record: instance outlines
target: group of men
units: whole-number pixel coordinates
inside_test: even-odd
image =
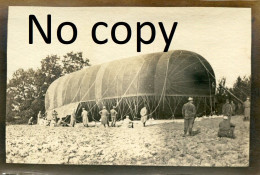
[[[228,98],[222,108],[223,120],[224,121],[221,121],[219,125],[218,137],[222,137],[235,138],[234,131],[235,126],[232,122],[231,124],[231,116],[234,115],[235,115],[235,105],[232,100],[230,104]],[[182,109],[182,114],[184,118],[184,133],[183,137],[185,137],[188,133],[188,135],[192,136],[193,134],[192,130],[194,122],[196,115],[196,108],[194,104],[193,103],[193,98],[189,97],[188,100],[189,102],[185,104],[184,105]],[[244,121],[249,120],[250,116],[250,105],[249,96],[246,101],[245,101],[243,105],[244,107]]]
[[[224,137],[235,138],[234,131],[235,125],[231,123],[231,116],[235,114],[235,105],[232,100],[230,104],[228,98],[222,108],[223,120],[219,125],[218,137]],[[184,118],[184,132],[183,136],[185,137],[188,135],[192,136],[193,134],[192,128],[193,128],[194,121],[196,117],[196,108],[193,102],[193,98],[189,97],[188,99],[188,103],[184,104],[182,110],[182,114]],[[104,127],[109,126],[109,115],[111,115],[111,121],[112,119],[111,127],[116,127],[116,121],[118,112],[116,110],[116,105],[108,112],[105,105],[103,108],[99,113],[101,116],[101,120],[100,118],[101,123]],[[76,122],[76,109],[73,109],[70,120],[69,124],[63,121],[61,116],[58,121],[58,115],[57,111],[53,110],[52,115],[52,119],[48,125],[51,126],[69,126],[74,127]],[[250,101],[248,97],[247,100],[243,103],[244,109],[244,121],[249,120],[250,116]],[[146,122],[148,119],[148,113],[146,105],[144,105],[140,112],[141,118],[141,122],[145,128]],[[87,128],[89,125],[88,111],[84,108],[83,107],[81,115],[83,124]],[[133,128],[134,124],[127,115],[126,118],[123,122],[123,125],[127,127]],[[41,110],[38,114],[38,124],[42,117]],[[33,124],[33,117],[31,117],[28,122],[29,126]]]
[[[52,126],[67,126],[74,127],[76,123],[76,109],[73,109],[71,114],[70,117],[70,121],[71,122],[67,123],[61,119],[63,118],[61,116],[58,121],[58,114],[56,110],[53,110],[52,113],[52,119],[49,121],[47,119],[45,120],[49,122],[45,124],[43,125]],[[100,121],[101,123],[104,127],[109,126],[109,115],[111,115],[111,127],[116,127],[116,124],[118,112],[116,110],[116,106],[113,106],[109,113],[105,106],[104,105],[101,111],[99,111],[99,113],[101,116]],[[89,117],[88,112],[83,106],[81,114],[83,126],[88,127],[89,127]],[[144,127],[148,118],[147,109],[146,105],[141,109],[140,113],[141,117],[141,121]],[[129,127],[129,128],[133,128],[133,124],[134,124],[129,118],[129,116],[125,116],[127,117],[123,120],[123,125]],[[38,125],[39,123],[43,117],[41,114],[41,111],[39,111],[38,116]],[[29,126],[33,124],[33,117],[31,117],[28,122]]]

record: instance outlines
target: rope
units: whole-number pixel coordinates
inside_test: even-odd
[[[139,74],[139,73],[141,70],[143,66],[145,61],[144,61],[141,66],[137,73],[128,87],[124,93],[121,97],[121,98],[117,104],[117,106],[115,107],[117,107],[124,97],[124,96],[130,88],[134,81],[137,77]]]
[[[151,115],[156,111],[159,106],[163,96],[165,96],[165,92],[167,79],[168,72],[169,62],[170,58],[169,57],[167,64],[166,73],[164,83],[162,92],[158,103],[155,109],[149,114],[147,116]]]
[[[221,85],[220,86],[229,93],[235,98],[239,101],[243,103],[243,101],[241,100],[232,93],[226,88]],[[196,56],[204,67],[211,76],[216,80],[215,76],[212,74],[211,73],[206,67],[203,63],[198,56]]]

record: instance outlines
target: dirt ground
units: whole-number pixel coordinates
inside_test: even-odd
[[[149,121],[146,128],[139,123],[135,123],[134,128],[110,127],[108,128],[98,125],[86,128],[79,124],[74,127],[53,127],[33,125],[34,126],[22,125],[10,125],[6,127],[6,159],[7,163],[22,163],[45,164],[87,164],[120,165],[151,165],[174,166],[237,166],[241,167],[249,165],[249,122],[242,122],[242,116],[233,116],[231,121],[236,125],[235,131],[236,139],[220,138],[217,137],[218,125],[222,118],[204,119],[200,121],[195,121],[194,130],[200,128],[201,133],[192,137],[182,137],[183,131],[183,121],[173,122],[173,120],[163,121]]]

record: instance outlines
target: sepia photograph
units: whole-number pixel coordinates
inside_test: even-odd
[[[181,166],[204,167],[249,167],[251,80],[251,8],[189,7],[34,7],[10,6],[8,14],[7,61],[6,114],[6,164],[54,164],[77,165],[124,165],[147,166]]]

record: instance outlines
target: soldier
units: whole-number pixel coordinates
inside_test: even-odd
[[[73,109],[72,112],[70,120],[70,126],[73,127],[75,126],[76,120],[76,109]]]
[[[109,112],[106,110],[106,106],[103,106],[103,108],[99,113],[101,116],[101,124],[105,125],[104,126],[105,128],[107,124],[109,127],[108,123],[109,122],[108,119]]]
[[[142,121],[144,128],[145,126],[145,124],[148,118],[147,113],[147,109],[145,104],[144,106],[141,110],[140,112],[141,118],[141,123]]]
[[[123,120],[123,125],[122,126],[126,128],[133,128],[134,126],[133,125],[133,121],[130,120],[128,115],[127,117],[126,115],[126,119]]]
[[[56,123],[57,122],[57,118],[58,114],[56,111],[57,110],[53,110],[52,116],[52,120],[56,121],[54,122]]]
[[[232,100],[231,101],[232,113],[233,117],[236,113],[236,106]]]
[[[220,122],[219,126],[218,137],[222,137],[235,138],[234,133],[234,131],[235,125],[231,123],[228,119],[228,116],[224,116],[223,119],[224,120]]]
[[[116,118],[117,112],[115,109],[116,108],[114,105],[112,110],[110,110],[110,111],[112,122],[112,127],[115,127],[116,122]]]
[[[57,120],[58,112],[57,114],[56,110],[53,110],[52,116],[52,120],[50,122],[50,126],[57,126]]]
[[[196,108],[194,104],[193,103],[193,98],[189,97],[188,100],[189,102],[185,104],[184,105],[182,109],[182,114],[184,118],[184,133],[183,137],[185,137],[187,133],[187,131],[189,131],[189,135],[192,136],[192,129],[194,121],[194,118],[196,114]]]
[[[244,109],[244,120],[249,120],[250,116],[250,100],[248,96],[247,99],[244,103],[243,105]]]
[[[232,107],[231,104],[230,104],[228,99],[226,99],[226,103],[223,105],[222,110],[222,114],[225,116],[227,116],[229,121],[231,120],[232,111]]]
[[[37,124],[40,125],[40,120],[42,117],[41,111],[40,110],[37,116]]]
[[[81,116],[82,116],[83,125],[86,127],[88,127],[89,120],[88,117],[88,112],[84,109],[86,108],[82,108],[82,112]]]
[[[29,122],[28,120],[28,125],[33,125],[33,117],[30,117]]]

